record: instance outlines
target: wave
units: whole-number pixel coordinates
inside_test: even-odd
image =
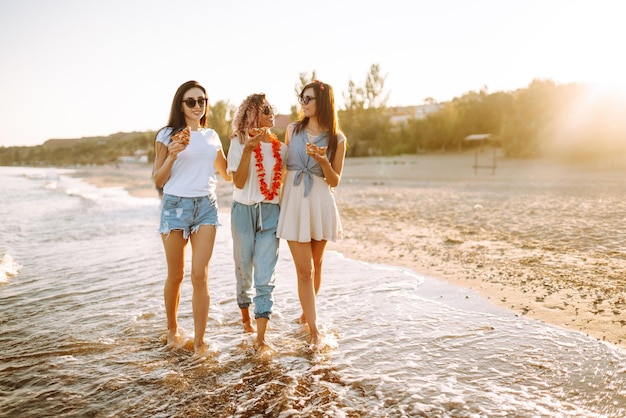
[[[4,254],[0,262],[0,283],[8,282],[10,278],[17,275],[20,271],[22,266],[15,261],[12,256],[8,254]]]

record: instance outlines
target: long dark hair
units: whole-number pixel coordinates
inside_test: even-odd
[[[204,128],[208,126],[208,114],[209,110],[208,97],[206,90],[201,84],[194,80],[190,80],[182,84],[177,90],[172,101],[170,113],[167,127],[172,128],[172,135],[185,128],[186,127],[186,123],[182,106],[183,106],[183,98],[186,92],[192,88],[197,88],[201,89],[207,101],[206,109],[205,113],[200,120],[200,126]]]
[[[340,131],[337,115],[335,107],[334,94],[332,86],[317,80],[306,84],[300,93],[301,97],[306,89],[313,88],[316,104],[316,117],[321,127],[328,132],[329,139],[328,148],[328,158],[332,163],[338,144],[338,134]],[[296,123],[295,133],[298,133],[305,129],[309,121],[309,117],[305,117]]]
[[[203,127],[207,127],[208,121],[207,115],[209,110],[208,97],[205,88],[196,81],[192,80],[184,83],[178,88],[173,98],[168,122],[166,126],[158,130],[155,134],[154,140],[155,144],[155,156],[156,154],[156,139],[161,131],[167,128],[171,128],[170,137],[186,127],[186,123],[182,107],[183,105],[182,101],[185,93],[190,89],[196,87],[202,90],[203,94],[207,99],[207,103],[205,113],[200,120],[200,125]],[[160,196],[162,193],[162,188],[158,188]]]

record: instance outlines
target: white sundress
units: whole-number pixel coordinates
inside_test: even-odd
[[[324,240],[333,242],[342,237],[342,227],[339,214],[332,189],[321,175],[322,171],[320,165],[311,157],[306,154],[307,133],[304,129],[292,137],[289,144],[287,162],[287,171],[280,204],[280,214],[277,229],[277,237],[291,241],[306,242],[313,240]],[[328,135],[323,133],[312,141],[316,146],[328,146]],[[341,133],[338,137],[339,142],[345,141],[345,137]]]

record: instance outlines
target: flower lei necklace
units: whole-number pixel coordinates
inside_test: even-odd
[[[275,161],[271,183],[271,191],[265,180],[265,171],[263,163],[263,156],[261,150],[261,142],[258,143],[254,149],[254,153],[256,161],[256,169],[259,180],[260,190],[263,195],[267,200],[271,200],[277,196],[281,185],[282,171],[282,160],[280,152],[281,147],[281,143],[275,134],[270,134],[269,138],[272,146],[272,150]]]

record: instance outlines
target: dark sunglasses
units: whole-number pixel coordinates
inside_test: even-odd
[[[262,109],[262,113],[265,115],[276,114],[276,108],[273,106],[263,106]]]
[[[306,96],[299,96],[298,99],[299,103],[307,105],[310,101],[312,101],[316,99],[314,97]]]
[[[198,103],[200,107],[204,107],[207,103],[207,99],[203,98],[196,99],[190,98],[188,98],[182,101],[190,108],[194,108],[196,105],[196,103]]]

